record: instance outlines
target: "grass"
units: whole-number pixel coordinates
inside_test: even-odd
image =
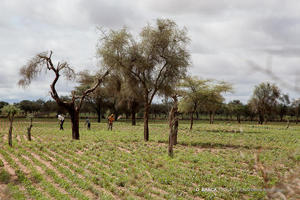
[[[274,170],[269,183],[274,186],[278,181],[276,173],[282,174],[288,170],[299,166],[300,156],[299,152],[300,126],[292,125],[287,131],[285,123],[271,123],[263,126],[252,123],[245,123],[241,124],[221,122],[211,125],[203,121],[196,121],[193,131],[189,131],[189,121],[180,121],[178,144],[174,149],[174,158],[167,157],[168,133],[168,126],[166,121],[150,121],[150,142],[143,142],[143,124],[139,121],[136,126],[131,126],[130,122],[121,121],[114,123],[114,131],[108,131],[105,123],[92,122],[92,130],[88,131],[84,126],[84,119],[80,125],[81,141],[75,141],[71,139],[71,123],[66,122],[64,131],[59,131],[58,122],[53,120],[36,119],[32,131],[33,141],[29,142],[26,138],[27,121],[21,119],[17,119],[14,130],[13,149],[7,145],[8,122],[1,118],[0,127],[0,182],[7,184],[13,199],[175,199],[264,199],[266,194],[263,189],[264,183],[260,173],[255,170],[255,154],[259,154],[261,163]],[[15,172],[4,170],[8,167]]]

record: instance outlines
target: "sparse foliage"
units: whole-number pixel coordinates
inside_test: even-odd
[[[211,80],[201,80],[195,77],[186,77],[180,85],[182,88],[182,94],[183,98],[181,100],[179,105],[179,109],[181,112],[190,113],[191,117],[190,130],[192,130],[193,123],[194,117],[195,112],[200,109],[204,110],[208,112],[210,116],[210,123],[213,123],[213,120],[216,110],[221,107],[222,103],[224,99],[222,95],[223,92],[228,92],[232,90],[232,86],[230,84],[223,82],[214,82]]]

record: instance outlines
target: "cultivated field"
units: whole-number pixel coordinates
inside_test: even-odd
[[[189,125],[187,121],[180,121],[178,140],[179,144],[175,146],[173,159],[167,156],[168,126],[165,121],[151,121],[150,126],[150,141],[146,143],[143,140],[143,125],[141,121],[134,127],[128,122],[115,122],[113,132],[108,131],[105,123],[98,124],[93,122],[91,131],[87,131],[82,120],[81,127],[81,141],[71,141],[71,133],[70,124],[67,119],[64,131],[59,131],[57,120],[36,120],[32,129],[33,141],[27,142],[26,135],[28,122],[24,120],[16,120],[13,136],[13,149],[7,145],[8,122],[1,118],[0,139],[0,199],[143,199],[262,199],[266,196],[263,187],[263,180],[259,172],[255,168],[254,154],[258,154],[263,165],[282,174],[288,170],[296,167],[299,163],[300,158],[299,151],[300,127],[292,124],[287,131],[284,124],[270,124],[260,126],[256,124],[244,123],[240,124],[220,122],[211,126],[203,121],[197,121],[192,132],[188,130]],[[278,177],[273,173],[270,183],[275,184]]]

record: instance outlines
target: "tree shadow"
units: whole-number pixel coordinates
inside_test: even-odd
[[[271,149],[268,147],[263,147],[259,145],[255,146],[256,145],[250,145],[232,144],[217,143],[211,142],[190,142],[180,141],[176,144],[179,145],[180,145],[188,147],[188,146],[200,148],[205,148],[222,149],[253,149],[257,150],[262,149]],[[163,141],[161,140],[157,142],[159,143],[163,143],[168,144],[168,141]]]
[[[249,134],[263,134],[263,132],[257,131],[249,131],[233,130],[203,130],[204,132],[211,133],[234,133]]]

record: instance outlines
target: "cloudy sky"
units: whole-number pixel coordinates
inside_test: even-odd
[[[96,0],[0,0],[0,101],[18,102],[23,99],[49,99],[49,82],[51,78],[51,74],[34,81],[30,87],[24,90],[16,85],[19,79],[18,71],[31,57],[37,53],[53,49],[55,61],[63,60],[67,61],[77,70],[97,70],[96,46],[99,38],[97,27],[117,29],[127,26],[132,33],[136,34],[148,23],[155,23],[156,18],[169,18],[173,20],[181,27],[186,27],[191,40],[190,49],[192,57],[192,65],[188,72],[201,78],[212,78],[227,81],[233,84],[235,93],[226,95],[226,100],[239,99],[246,103],[249,98],[255,85],[263,81],[271,81],[277,83],[285,93],[289,93],[292,98],[300,98],[300,91],[296,92],[294,88],[300,81],[300,0],[292,0],[183,0]],[[75,84],[61,80],[58,91],[65,96]],[[253,63],[269,70],[267,74],[252,68]],[[275,81],[269,74],[274,74],[279,77],[281,81]],[[286,86],[282,81],[287,82]]]

